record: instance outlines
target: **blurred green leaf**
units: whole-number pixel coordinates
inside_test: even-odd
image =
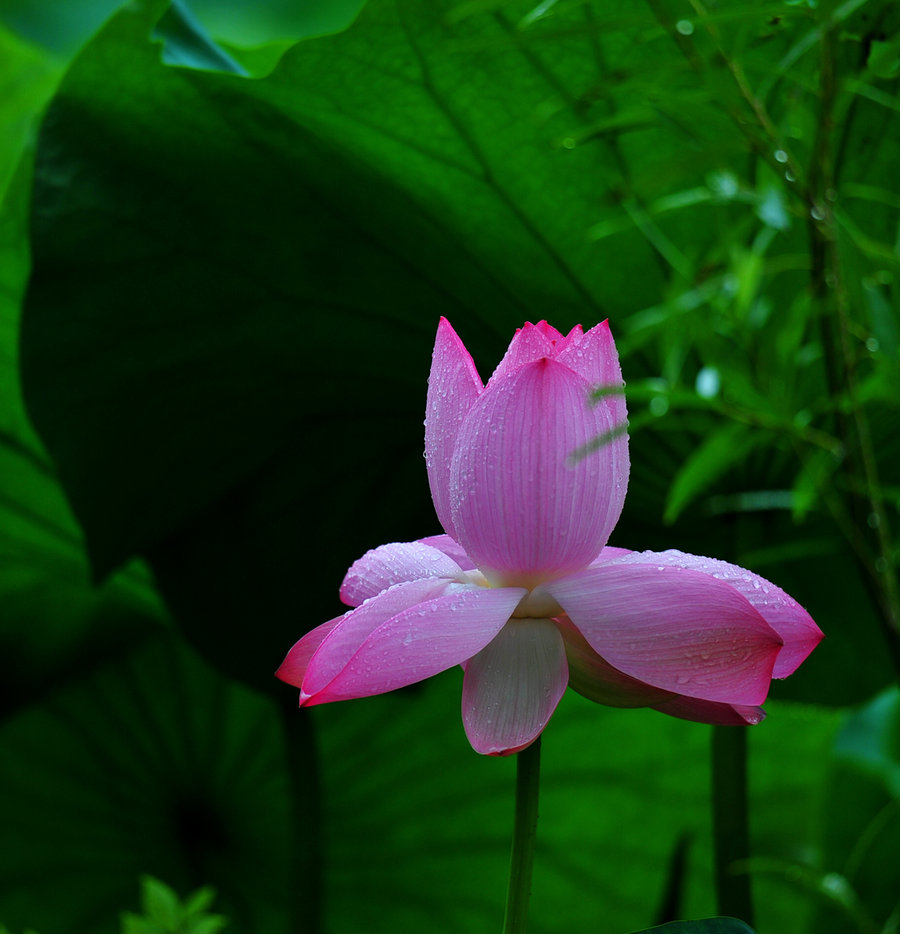
[[[514,762],[474,756],[466,743],[459,717],[459,674],[451,671],[418,689],[345,705],[324,706],[315,710],[322,752],[329,854],[339,869],[326,872],[325,912],[335,931],[427,930],[488,934],[501,924],[513,806]],[[686,837],[689,845],[677,914],[699,917],[713,913],[708,795],[708,728],[646,711],[626,711],[600,707],[568,691],[543,737],[541,805],[530,919],[535,930],[630,930],[653,923],[664,909],[671,855],[677,841]],[[753,786],[751,807],[758,849],[782,855],[804,849],[814,832],[815,800],[810,790],[819,786],[821,757],[836,727],[836,715],[773,703],[768,720],[750,732]],[[761,930],[784,930],[806,913],[795,894],[767,888],[760,904]],[[784,770],[783,744],[795,744],[794,770]],[[365,769],[367,783],[352,779]]]
[[[77,3],[71,3],[64,0],[5,0],[2,11],[2,17],[7,26],[31,43],[40,46],[61,57],[71,56],[101,25],[122,4],[123,0],[81,0]]]
[[[689,503],[707,491],[722,476],[736,464],[744,460],[751,451],[765,440],[760,434],[747,426],[739,423],[727,425],[708,435],[706,439],[682,466],[672,481],[664,515],[664,521],[673,523]]]
[[[0,205],[3,200],[23,150],[33,141],[35,118],[51,95],[62,72],[62,66],[8,30],[0,19]]]
[[[898,829],[900,825],[900,757],[898,753],[898,724],[900,720],[900,696],[894,687],[846,718],[837,734],[826,774],[825,793],[821,800],[820,841],[801,862],[750,860],[754,871],[782,878],[781,887],[814,894],[816,910],[806,925],[796,928],[815,934],[836,934],[852,930],[867,934],[892,930],[900,909],[898,898]],[[814,854],[817,865],[808,864]]]
[[[226,919],[214,916],[207,916],[190,923],[190,925],[187,929],[187,934],[217,934],[221,931],[226,929],[228,923]]]
[[[0,56],[0,80],[9,94],[0,96],[0,121],[7,129],[0,152],[0,478],[0,717],[46,692],[60,682],[116,655],[167,619],[145,570],[133,565],[102,589],[92,588],[81,530],[73,518],[53,467],[32,429],[21,401],[18,368],[19,307],[29,272],[27,233],[30,182],[31,128],[58,78],[59,69],[0,29],[0,43],[8,54]]]
[[[834,422],[850,403],[846,385],[829,385],[824,319],[810,297],[810,206],[802,185],[818,159],[822,16],[840,20],[836,133],[838,249],[855,319],[846,335],[872,424],[883,491],[900,490],[896,350],[898,124],[886,72],[896,9],[881,0],[824,6],[727,2],[685,21],[670,3],[431,3],[374,1],[343,35],[292,44],[293,28],[257,26],[274,4],[219,5],[219,26],[203,3],[190,4],[215,43],[260,80],[165,66],[151,37],[165,3],[130,4],[85,49],[68,74],[43,129],[32,225],[37,257],[24,326],[25,383],[29,406],[55,467],[34,437],[17,398],[18,301],[27,274],[27,177],[14,176],[2,257],[2,557],[3,671],[19,709],[0,730],[0,816],[13,833],[0,891],[0,917],[67,934],[110,931],[140,872],[152,871],[182,892],[213,881],[242,929],[280,932],[295,908],[311,932],[319,927],[315,892],[324,893],[328,931],[497,930],[511,824],[511,764],[473,756],[459,726],[458,672],[395,696],[289,715],[287,730],[320,726],[321,775],[313,768],[308,734],[283,741],[275,706],[215,675],[155,623],[162,617],[146,574],[131,570],[100,593],[86,588],[81,536],[55,481],[57,467],[100,576],[144,553],[186,633],[220,667],[261,687],[293,639],[341,610],[334,592],[347,564],[372,545],[437,531],[420,458],[424,383],[437,315],[448,314],[488,376],[516,325],[546,317],[561,327],[613,317],[635,418],[631,491],[614,544],[691,550],[748,564],[799,597],[829,637],[774,695],[840,705],[866,698],[892,676],[862,576],[812,488],[857,496],[844,462],[817,464],[798,482],[796,451],[841,451]],[[705,728],[642,711],[608,711],[567,696],[549,729],[533,917],[546,930],[632,929],[674,917],[711,915]],[[883,918],[896,859],[894,796],[870,761],[824,767],[837,715],[772,701],[767,722],[750,734],[755,853],[795,871],[823,856],[806,891],[758,873],[760,930],[815,930],[814,897],[855,898]],[[673,479],[721,425],[723,409],[752,426],[760,445],[723,471],[712,459],[717,515],[684,511],[673,529],[659,528]],[[13,43],[25,93],[0,116],[14,131],[0,163],[11,174],[53,72]],[[349,5],[291,5],[285,16],[348,14]],[[721,375],[714,401],[694,392],[704,368]],[[765,106],[777,139],[762,130],[754,104]],[[670,904],[676,858],[685,869]],[[305,789],[289,807],[289,781]]]
[[[348,27],[363,7],[367,0],[304,0],[303,4],[288,0],[205,0],[189,0],[191,8],[202,21],[211,34],[231,45],[243,48],[258,46],[284,39],[298,39],[338,32]]]
[[[872,919],[879,931],[900,909],[900,738],[900,694],[895,687],[850,716],[837,736],[824,806],[823,866],[847,879],[862,914]],[[816,930],[829,934],[838,928],[825,910],[818,915]]]
[[[142,880],[142,891],[141,895],[142,907],[151,920],[164,927],[173,928],[179,924],[182,914],[180,901],[176,893],[162,882],[149,876],[145,876]]]
[[[602,264],[584,234],[591,221],[591,177],[578,168],[596,164],[597,153],[557,151],[547,144],[553,128],[534,124],[530,115],[591,57],[591,45],[580,42],[548,72],[512,47],[486,56],[464,45],[474,34],[506,44],[504,24],[493,19],[459,30],[457,50],[448,57],[440,9],[372,3],[351,31],[298,45],[270,77],[257,81],[164,67],[147,39],[154,11],[135,8],[116,17],[72,66],[46,120],[38,167],[34,216],[35,267],[22,326],[23,378],[30,411],[55,460],[100,576],[137,551],[152,551],[161,586],[197,644],[224,666],[262,687],[297,633],[334,614],[333,591],[350,561],[377,542],[436,532],[421,460],[424,383],[437,318],[446,313],[489,373],[514,327],[553,308],[559,325],[604,317],[604,306],[654,293],[656,274],[645,270],[645,252],[631,244],[616,263]],[[314,557],[321,587],[297,588],[294,577]],[[261,626],[251,646],[240,637],[241,621],[253,615]],[[470,88],[469,106],[457,107],[460,81]],[[486,90],[505,87],[502,101]]]
[[[191,0],[185,6],[194,13],[214,37],[244,48],[285,40],[336,32],[346,27],[358,13],[365,0],[304,0],[303,4],[289,0]],[[2,17],[9,27],[27,39],[63,57],[70,57],[124,4],[122,0],[80,0],[76,4],[64,0],[4,0]]]
[[[215,893],[209,886],[198,890],[182,903],[177,894],[163,882],[150,876],[143,876],[141,882],[141,900],[144,917],[125,912],[122,916],[122,934],[216,934],[227,926],[227,920],[220,916],[206,914],[206,908],[212,903]]]
[[[753,930],[743,922],[735,919],[727,918],[711,918],[702,920],[690,921],[678,921],[637,932],[634,934],[652,934],[652,932],[661,932],[661,934],[699,934],[754,934]]]
[[[40,929],[68,934],[117,932],[119,912],[136,901],[138,875],[149,873],[182,892],[210,883],[221,893],[220,906],[240,930],[285,931],[295,903],[302,903],[309,920],[292,930],[313,930],[315,913],[314,874],[291,857],[295,832],[307,842],[307,862],[318,857],[311,825],[303,820],[300,801],[292,806],[278,711],[273,704],[225,681],[180,645],[171,633],[161,632],[130,653],[88,671],[79,683],[59,687],[43,701],[0,724],[0,816],[5,842],[0,855],[0,916],[15,926],[30,922]],[[156,921],[168,923],[179,913],[174,897],[156,884],[143,904]],[[298,754],[307,755],[303,738],[293,729],[290,736]]]
[[[169,7],[158,23],[152,34],[153,38],[163,41],[162,59],[166,64],[248,76],[248,71],[211,38],[183,0],[171,0]]]
[[[493,932],[502,919],[514,787],[514,762],[476,756],[465,740],[459,713],[459,671],[399,693],[307,711],[290,707],[283,736],[277,706],[225,681],[165,634],[0,726],[0,756],[12,766],[0,771],[0,818],[8,843],[0,855],[0,915],[15,925],[68,934],[117,932],[116,917],[134,899],[137,874],[149,872],[181,892],[212,883],[220,894],[216,904],[239,930],[316,930],[315,892],[321,892],[328,930],[338,932],[415,930]],[[619,931],[653,923],[668,902],[670,859],[678,841],[687,839],[688,855],[679,891],[680,913],[699,917],[711,913],[707,753],[709,728],[647,711],[623,711],[600,707],[569,693],[545,734],[543,787],[532,911],[535,929],[591,929],[601,923]],[[758,850],[783,858],[810,846],[820,766],[837,718],[809,708],[772,704],[766,722],[751,732],[753,811]],[[777,890],[760,905],[767,929],[780,930],[801,914],[795,892],[787,902]],[[322,766],[314,778],[300,733],[315,723]],[[294,752],[304,765],[294,811],[288,793],[287,754]],[[288,928],[287,916],[296,899],[307,927]],[[291,836],[297,834],[305,861],[290,859]],[[783,749],[792,748],[792,769],[784,770]],[[322,788],[321,812],[315,806],[315,782]]]
[[[4,476],[0,493],[0,617],[0,714],[5,714],[48,690],[59,682],[116,655],[168,620],[145,570],[134,565],[99,589],[93,588],[80,534],[63,497],[53,470],[41,455],[24,447],[15,438],[0,436],[0,475]]]

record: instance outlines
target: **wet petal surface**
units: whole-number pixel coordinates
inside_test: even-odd
[[[463,720],[468,738],[474,749],[483,754],[504,755],[519,751],[534,741],[547,724],[566,688],[568,672],[562,637],[552,621],[543,619],[525,619],[510,621],[488,645],[467,663],[464,681],[462,702]]]

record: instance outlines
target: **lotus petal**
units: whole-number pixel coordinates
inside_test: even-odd
[[[462,701],[463,721],[468,738],[474,749],[483,754],[504,755],[516,752],[531,744],[544,729],[566,688],[568,673],[562,637],[552,621],[544,619],[517,619],[509,621],[489,644],[466,664]]]
[[[309,705],[384,693],[425,679],[470,659],[488,644],[503,627],[524,593],[520,588],[491,589],[469,585],[445,583],[443,593],[403,609],[382,622],[377,628],[369,629],[361,640],[357,631],[342,632],[348,622],[337,627],[327,636],[310,662],[303,685],[304,703]],[[352,613],[361,613],[368,604],[364,604]],[[348,659],[348,645],[355,649]]]
[[[694,570],[663,565],[627,564],[628,557],[545,584],[543,588],[557,601],[594,650],[618,670],[644,683],[688,697],[754,707],[765,701],[776,657],[783,644],[780,638],[751,604],[728,584]]]
[[[676,550],[669,550],[661,553],[652,552],[630,553],[626,563],[654,566],[679,567],[698,571],[711,576],[730,585],[749,601],[781,638],[784,644],[776,660],[773,677],[784,678],[791,674],[807,657],[824,636],[809,614],[801,605],[773,583],[748,570],[721,560],[684,553]]]
[[[450,508],[450,465],[459,428],[466,414],[481,393],[483,385],[470,354],[448,321],[442,317],[439,322],[428,385],[425,426],[425,458],[431,493],[437,515],[446,532],[456,538]]]
[[[451,472],[452,525],[457,529],[456,539],[492,583],[529,586],[585,567],[598,555],[620,514],[627,484],[628,461],[627,440],[620,436],[593,453],[573,462],[571,453],[614,428],[610,406],[590,404],[588,382],[569,368],[547,358],[520,367],[508,377],[490,384],[470,409],[459,432]]]
[[[455,579],[463,573],[461,567],[443,551],[420,542],[385,544],[369,551],[354,563],[346,574],[340,590],[340,598],[346,604],[354,607],[397,583],[430,578],[440,578]]]

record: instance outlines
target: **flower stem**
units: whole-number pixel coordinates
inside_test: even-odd
[[[540,746],[541,740],[540,736],[529,746],[516,755],[517,769],[515,819],[513,832],[507,900],[503,934],[522,934],[526,931],[537,823],[540,774]]]
[[[738,918],[753,926],[753,909],[749,874],[745,871],[735,872],[735,864],[746,862],[749,857],[749,831],[747,789],[747,728],[732,726],[712,726],[712,804],[715,881],[718,913]]]

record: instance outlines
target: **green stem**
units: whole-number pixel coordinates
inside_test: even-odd
[[[526,931],[537,823],[540,774],[540,746],[541,740],[540,736],[531,745],[516,755],[517,769],[515,819],[512,842],[508,891],[503,934],[522,934]]]
[[[739,918],[753,927],[753,909],[749,875],[746,871],[735,872],[735,864],[746,862],[749,857],[749,832],[747,790],[747,729],[735,726],[714,726],[712,734],[712,792],[715,881],[718,914]]]

